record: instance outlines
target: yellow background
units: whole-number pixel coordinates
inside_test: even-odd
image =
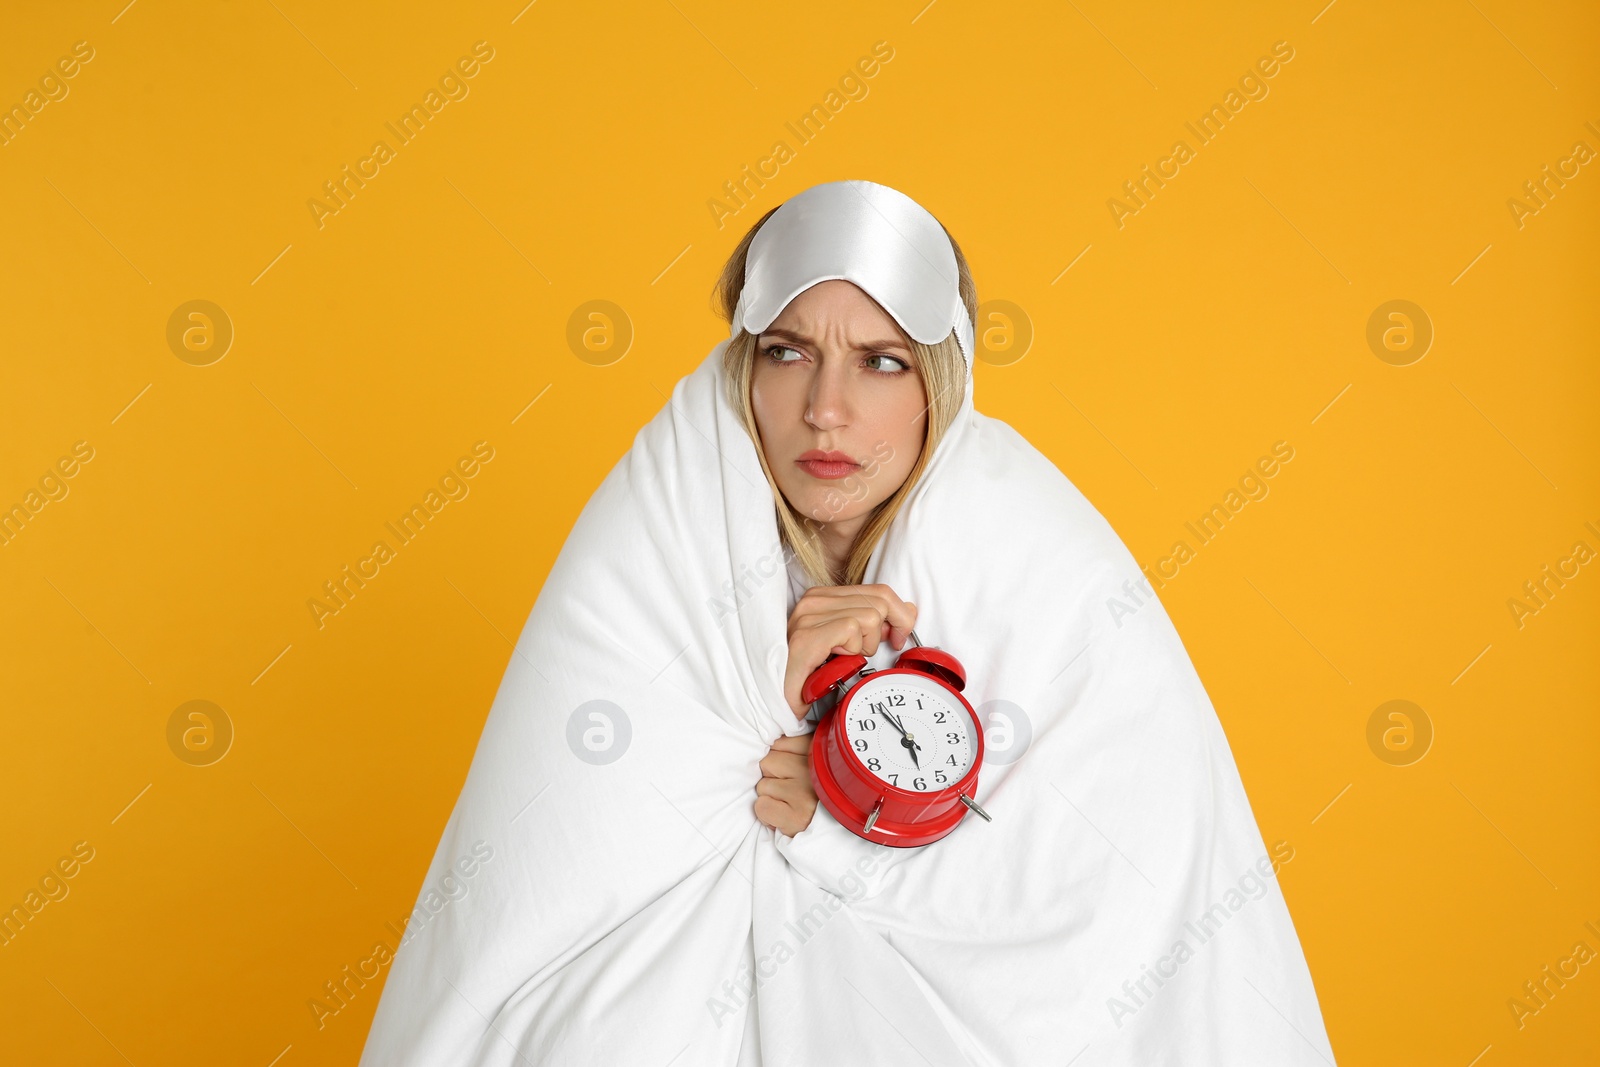
[[[1600,926],[1596,833],[1597,564],[1589,563],[1520,628],[1506,603],[1581,540],[1598,550],[1595,332],[1600,166],[1590,163],[1521,227],[1506,203],[1581,140],[1600,150],[1593,6],[1468,2],[1215,5],[826,3],[800,9],[682,0],[333,6],[289,0],[191,4],[113,1],[18,7],[0,34],[0,103],[15,104],[81,39],[95,55],[0,153],[5,210],[0,505],[17,504],[80,439],[95,454],[1,551],[4,758],[0,906],[19,902],[79,840],[95,854],[0,954],[0,1032],[7,1062],[39,1064],[354,1064],[379,995],[374,982],[320,1028],[307,1004],[410,911],[518,632],[577,511],[673,387],[726,332],[707,300],[722,259],[760,213],[818,181],[868,177],[908,192],[945,222],[971,259],[982,300],[1011,300],[1035,332],[1023,359],[977,367],[976,402],[1049,454],[1149,564],[1280,439],[1295,457],[1161,592],[1229,735],[1264,837],[1296,849],[1281,878],[1341,1064],[1572,1065],[1600,1057],[1600,962],[1592,962],[1520,1027],[1506,1002]],[[470,488],[320,630],[306,605],[480,439],[496,450]],[[1294,58],[1121,229],[1106,203],[1159,158],[1279,40]],[[1391,366],[1366,344],[1368,316],[1393,298],[1424,308],[1436,337],[1420,362]],[[236,333],[224,359],[195,367],[167,346],[168,317],[194,298],[222,307]],[[1422,707],[1435,738],[1420,762],[1396,767],[1367,746],[1368,717],[1394,698]],[[222,707],[236,734],[220,762],[193,767],[168,747],[168,719],[191,699]],[[620,362],[578,358],[566,340],[573,309],[600,298],[623,308],[635,336]],[[481,39],[495,54],[406,146],[385,130]],[[881,40],[894,54],[805,146],[786,130]],[[397,154],[320,229],[306,203],[383,138]],[[783,139],[794,156],[720,229],[708,202]]]

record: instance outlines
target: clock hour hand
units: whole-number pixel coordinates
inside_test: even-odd
[[[909,748],[920,751],[920,744],[915,741],[912,735],[905,730],[902,723],[897,722],[897,726],[902,734],[903,738],[903,743]]]

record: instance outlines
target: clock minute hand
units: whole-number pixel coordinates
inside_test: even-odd
[[[887,710],[879,709],[879,713],[884,716],[886,720],[890,722],[902,736],[902,738],[906,738],[906,732],[903,727]]]
[[[886,717],[902,736],[904,745],[905,744],[909,747],[914,746],[920,750],[920,745],[914,741],[904,728],[900,721],[884,709],[881,713]]]
[[[920,744],[916,742],[911,734],[905,731],[903,725],[899,725],[905,743],[910,747],[920,752]]]
[[[920,771],[920,762],[916,753],[920,750],[920,745],[911,738],[899,721],[886,710],[880,709],[880,713],[899,731],[902,736],[901,745],[905,747],[911,756],[915,767]]]

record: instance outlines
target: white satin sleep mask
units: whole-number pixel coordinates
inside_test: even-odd
[[[787,200],[768,218],[751,242],[746,262],[745,281],[732,320],[732,335],[743,329],[758,336],[796,296],[822,281],[840,279],[856,284],[888,312],[909,336],[922,344],[934,345],[954,332],[968,368],[972,366],[974,329],[959,292],[959,275],[952,243],[936,218],[904,193],[880,184],[858,179],[819,184]]]

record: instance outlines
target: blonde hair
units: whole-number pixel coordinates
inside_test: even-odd
[[[910,341],[916,367],[929,400],[925,435],[920,454],[901,487],[874,508],[852,546],[843,576],[830,573],[820,539],[819,522],[795,509],[780,491],[763,450],[750,399],[751,376],[758,338],[741,328],[728,342],[723,359],[731,401],[750,435],[773,494],[780,534],[814,584],[860,585],[871,555],[922,474],[935,449],[963,403],[966,367],[954,333],[933,345]],[[772,209],[760,218],[740,241],[725,264],[713,292],[713,307],[730,325],[744,282],[748,250],[756,233],[777,208]],[[954,238],[950,239],[957,263],[960,295],[971,321],[977,322],[976,290],[967,261]]]

